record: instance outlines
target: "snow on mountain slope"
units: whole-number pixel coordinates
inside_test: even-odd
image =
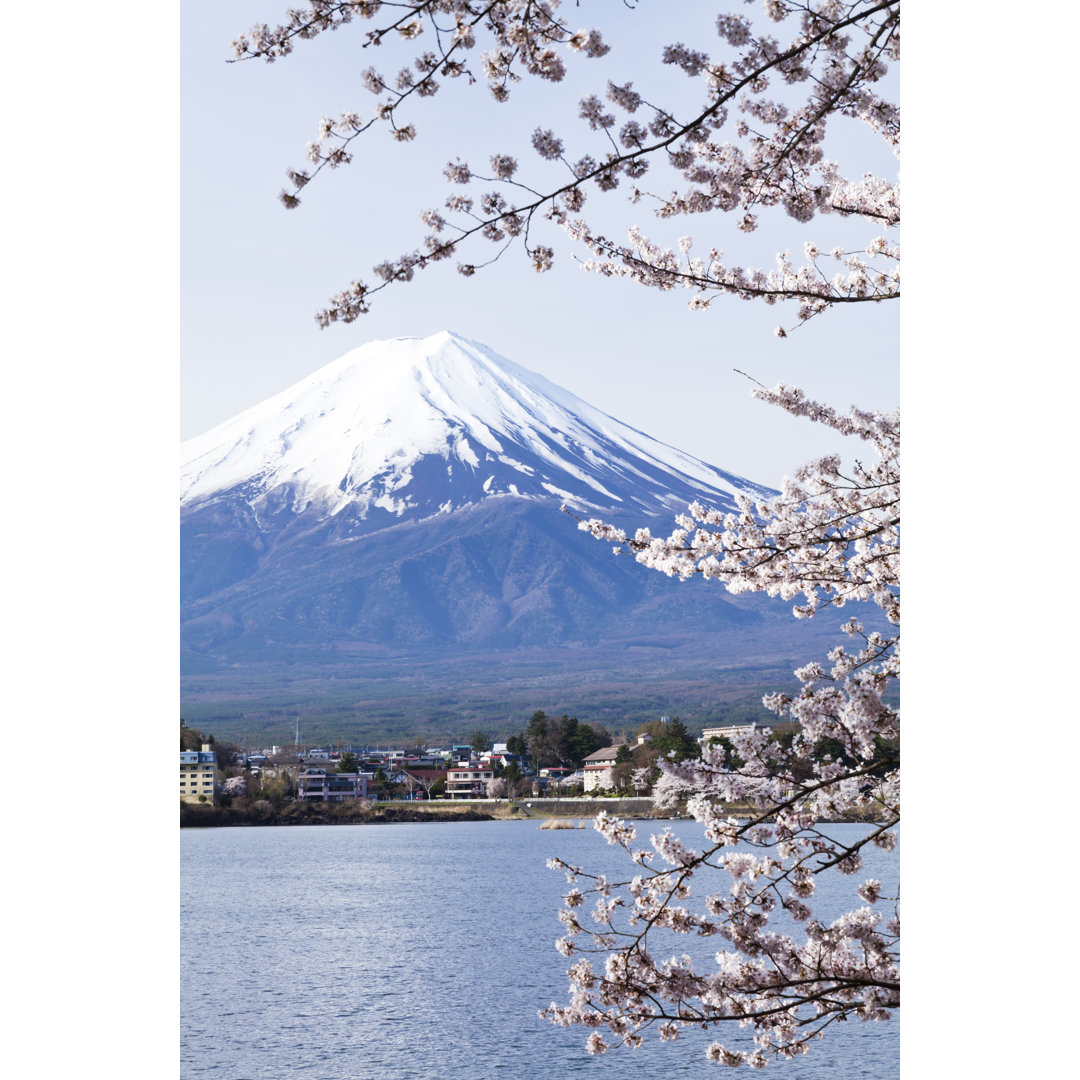
[[[182,445],[181,504],[186,511],[228,497],[254,506],[272,492],[295,513],[309,510],[364,519],[380,510],[399,520],[448,511],[497,496],[556,499],[582,511],[606,508],[679,512],[693,499],[728,507],[738,491],[761,497],[769,490],[669,447],[611,417],[543,378],[499,356],[483,345],[445,331],[427,338],[401,338],[362,345],[285,391]]]

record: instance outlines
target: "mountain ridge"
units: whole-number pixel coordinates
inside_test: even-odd
[[[445,331],[427,338],[401,338],[360,346],[284,391],[182,445],[181,504],[189,509],[233,491],[255,503],[274,492],[295,511],[316,508],[332,517],[346,510],[354,520],[379,519],[379,510],[392,517],[445,512],[499,495],[559,500],[582,512],[616,507],[681,510],[696,497],[731,503],[738,492],[766,495],[769,489],[703,462],[618,421],[544,378],[457,334]]]
[[[565,702],[586,691],[600,703],[604,684],[619,688],[619,702],[641,689],[641,701],[659,701],[649,689],[669,671],[688,698],[664,706],[690,720],[696,707],[713,719],[732,693],[695,675],[680,683],[676,673],[714,667],[745,696],[744,673],[784,658],[824,654],[835,641],[835,626],[791,618],[789,603],[758,595],[733,596],[714,583],[672,581],[580,531],[563,506],[628,527],[667,532],[692,500],[733,511],[739,493],[762,499],[773,491],[664,445],[461,335],[443,334],[368,343],[184,446],[181,476],[181,690],[184,706],[214,712],[223,701],[242,717],[245,700],[274,716],[274,700],[295,704],[298,685],[310,710],[327,700],[365,702],[374,683],[418,724],[430,708],[467,715],[494,700],[523,701],[534,685]],[[641,649],[647,644],[655,659],[642,668]]]

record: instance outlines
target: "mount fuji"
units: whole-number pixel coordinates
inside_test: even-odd
[[[762,497],[768,489],[708,465],[623,424],[541,377],[454,333],[442,332],[426,339],[402,338],[360,346],[291,388],[183,445],[180,504],[187,511],[220,501],[245,502],[255,515],[304,514],[333,518],[344,515],[353,534],[474,505],[499,497],[560,502],[583,512],[616,508],[637,513],[681,512],[696,498],[731,506],[737,492]]]
[[[771,662],[789,653],[781,629],[791,627],[790,608],[755,597],[733,597],[714,585],[672,582],[582,533],[560,509],[666,532],[691,501],[731,509],[736,495],[767,496],[771,490],[698,460],[631,428],[543,378],[452,332],[424,338],[402,338],[362,345],[283,392],[181,446],[181,593],[183,694],[190,703],[245,699],[238,713],[273,710],[265,686],[306,684],[315,698],[324,693],[329,669],[346,712],[361,707],[343,687],[379,682],[398,703],[409,697],[403,687],[436,664],[454,666],[458,685],[486,685],[498,701],[513,701],[512,685],[528,655],[562,700],[584,681],[632,682],[643,673],[641,648],[672,659],[721,655],[734,664]],[[429,695],[410,709],[431,713]]]

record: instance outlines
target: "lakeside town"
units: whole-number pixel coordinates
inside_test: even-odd
[[[677,760],[699,756],[702,744],[719,742],[730,753],[729,735],[754,728],[751,723],[706,729],[695,739],[676,716],[644,724],[630,739],[615,740],[598,725],[582,725],[572,718],[548,718],[540,711],[531,717],[527,730],[500,743],[477,731],[469,742],[444,747],[373,747],[341,743],[332,746],[239,748],[181,724],[180,803],[214,806],[261,800],[279,803],[292,800],[308,803],[449,801],[612,796],[647,797],[659,772],[657,761],[662,755]]]

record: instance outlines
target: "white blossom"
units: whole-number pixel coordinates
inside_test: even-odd
[[[523,226],[514,233],[492,220],[454,222],[462,243],[526,235],[538,210],[589,251],[584,269],[664,290],[687,289],[693,310],[707,310],[716,291],[764,303],[794,302],[796,326],[836,305],[897,299],[899,246],[887,233],[899,224],[899,185],[887,176],[846,174],[822,149],[830,121],[837,116],[854,118],[898,154],[899,112],[878,90],[888,69],[899,57],[899,0],[860,0],[845,6],[830,0],[766,0],[762,15],[783,39],[761,32],[750,13],[731,8],[716,16],[718,56],[681,41],[661,47],[659,62],[677,67],[701,87],[698,110],[670,109],[644,100],[632,80],[607,79],[602,92],[580,96],[579,116],[601,145],[578,157],[569,177],[518,181],[519,163],[504,154],[492,158],[497,181],[521,183],[537,195],[518,210]],[[258,24],[231,43],[239,59],[281,60],[303,41],[358,20],[370,22],[382,13],[386,22],[366,32],[370,44],[405,51],[395,76],[370,66],[360,72],[361,85],[382,98],[371,121],[347,111],[335,122],[324,116],[306,156],[311,169],[292,171],[310,184],[324,168],[340,168],[354,161],[348,145],[376,123],[388,123],[394,142],[416,139],[417,124],[403,114],[449,79],[483,80],[497,100],[506,101],[522,78],[561,81],[571,57],[596,58],[609,52],[599,28],[577,29],[565,23],[557,1],[495,0],[481,17],[468,0],[404,3],[391,18],[388,6],[369,0],[306,0],[279,25]],[[868,221],[874,231],[860,247],[862,259],[842,274],[830,276],[814,262],[819,249],[844,260],[842,248],[806,243],[806,265],[781,260],[774,271],[728,263],[721,256],[679,260],[639,228],[615,241],[559,212],[560,205],[577,214],[582,206],[581,184],[592,180],[601,193],[615,191],[624,177],[635,181],[657,163],[674,171],[676,183],[665,196],[650,196],[631,185],[630,202],[652,199],[659,219],[718,211],[733,213],[739,230],[755,232],[760,210],[779,206],[798,224],[829,214]],[[377,290],[412,279],[401,275],[367,290],[365,304],[357,309],[344,289],[318,317],[321,325],[357,317]],[[544,161],[562,161],[567,140],[546,125],[533,131],[532,145]],[[445,170],[451,183],[468,184],[474,175],[460,163]],[[601,99],[637,117],[614,132],[615,118]],[[772,84],[801,85],[800,96],[779,96]],[[281,202],[296,207],[299,184]],[[474,272],[492,260],[463,262]],[[414,273],[429,264],[423,257],[412,265]],[[525,244],[526,254],[535,265],[534,246]],[[478,67],[472,51],[483,42]],[[789,337],[789,324],[777,336]]]

